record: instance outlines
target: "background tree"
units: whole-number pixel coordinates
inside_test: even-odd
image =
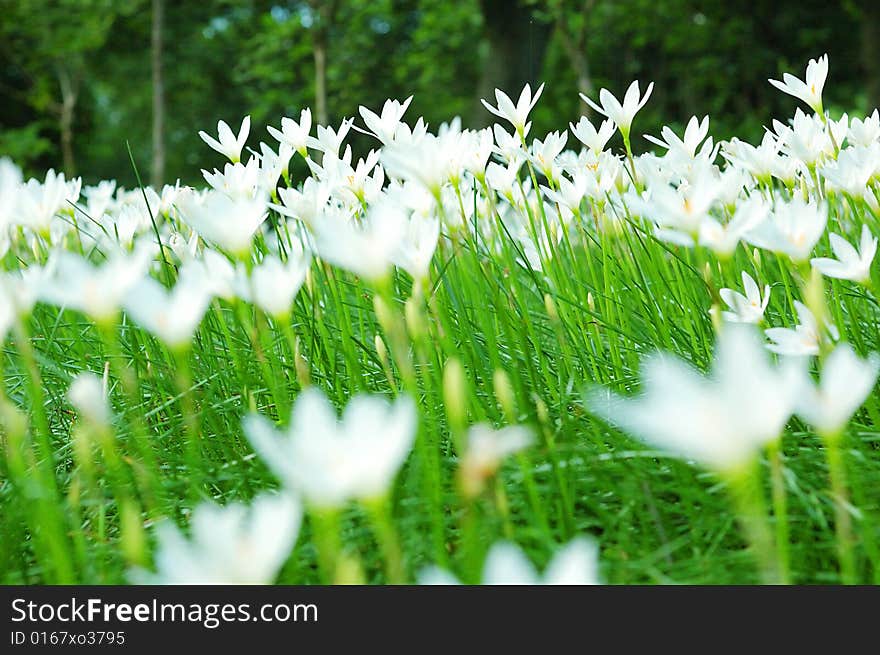
[[[155,187],[160,187],[164,179],[165,155],[164,120],[165,111],[164,90],[163,55],[164,0],[152,0],[151,59],[152,81],[152,151],[151,184]]]
[[[212,129],[221,118],[233,123],[250,113],[253,138],[272,142],[264,127],[311,106],[317,121],[335,123],[356,113],[361,103],[378,110],[385,99],[414,96],[409,115],[423,117],[434,127],[458,114],[466,126],[482,126],[491,118],[476,98],[491,98],[496,87],[516,95],[525,82],[546,82],[545,92],[533,115],[536,138],[588,112],[577,91],[595,94],[601,86],[621,94],[632,79],[655,82],[654,96],[639,117],[637,133],[657,133],[664,123],[680,129],[691,115],[712,115],[711,133],[718,139],[738,134],[758,140],[771,119],[791,116],[793,103],[765,82],[787,70],[800,74],[807,60],[828,51],[832,62],[825,103],[833,113],[863,114],[880,103],[879,4],[870,0],[776,0],[462,0],[452,3],[429,0],[206,0],[182,3],[148,0],[0,0],[0,156],[9,155],[34,175],[51,166],[84,173],[87,183],[108,176],[129,187],[135,182],[124,143],[129,142],[136,161],[155,181],[201,182],[200,168],[220,164],[196,136],[199,129]],[[358,155],[377,144],[370,137],[352,134],[351,142]],[[634,134],[634,148],[643,149],[650,144]]]
[[[19,90],[21,98],[40,116],[50,115],[57,121],[61,158],[65,172],[71,175],[75,173],[74,133],[78,107],[83,83],[87,81],[91,60],[104,44],[116,16],[127,9],[126,3],[114,3],[109,0],[21,0],[17,2],[4,2],[2,7],[3,19],[1,25],[4,54],[24,85]]]

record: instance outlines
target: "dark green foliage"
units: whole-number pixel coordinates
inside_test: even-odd
[[[681,127],[691,115],[710,114],[716,139],[737,135],[758,140],[768,117],[791,116],[793,103],[764,81],[787,70],[800,75],[808,59],[829,52],[831,68],[826,105],[833,112],[865,113],[876,105],[879,71],[870,58],[880,16],[870,2],[735,0],[511,0],[505,3],[476,0],[339,0],[328,33],[327,98],[331,123],[356,114],[359,104],[379,109],[384,99],[415,95],[409,115],[423,115],[432,126],[459,114],[466,125],[479,125],[487,116],[476,100],[494,86],[517,86],[535,75],[527,68],[539,68],[547,89],[534,114],[533,137],[584,114],[586,107],[578,98],[579,75],[570,48],[582,54],[594,93],[602,86],[620,94],[632,79],[655,82],[655,94],[639,118],[633,148],[644,150],[643,132],[657,133],[665,121]],[[64,164],[59,123],[60,71],[68,73],[79,85],[72,131],[76,170],[88,183],[109,177],[130,188],[134,183],[125,148],[126,139],[143,168],[149,167],[151,143],[150,1],[91,0],[0,0],[0,155],[11,156],[31,174]],[[313,45],[316,12],[306,0],[213,0],[196,3],[167,3],[165,21],[166,181],[200,182],[200,168],[215,161],[197,136],[198,129],[212,130],[220,118],[234,123],[250,112],[255,136],[274,144],[264,128],[315,104]],[[373,145],[369,138],[353,135],[353,146],[359,154]],[[525,54],[498,62],[498,53],[511,51]]]

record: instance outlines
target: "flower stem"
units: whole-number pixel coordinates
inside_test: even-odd
[[[832,497],[834,501],[835,511],[835,528],[837,543],[837,548],[842,582],[847,585],[856,584],[856,567],[853,546],[852,524],[848,507],[849,503],[847,490],[845,465],[839,436],[825,438],[826,454],[828,463]]]
[[[773,510],[775,525],[776,549],[780,570],[781,583],[790,585],[790,543],[787,504],[784,476],[784,465],[782,457],[781,446],[779,440],[771,443],[768,450],[770,464]]]
[[[775,552],[772,534],[767,521],[767,512],[758,474],[756,463],[752,462],[747,467],[730,473],[727,477],[728,487],[741,526],[747,540],[754,551],[757,561],[761,578],[764,584],[779,584],[783,581]]]

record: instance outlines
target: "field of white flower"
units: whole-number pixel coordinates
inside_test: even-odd
[[[543,87],[483,102],[500,122],[482,131],[462,130],[458,119],[432,130],[395,100],[334,127],[313,124],[309,109],[269,130],[273,143],[249,149],[250,118],[236,132],[222,121],[201,139],[229,162],[203,174],[208,186],[121,189],[112,180],[90,187],[56,173],[25,181],[13,161],[0,160],[0,446],[0,583],[66,583],[880,583],[880,403],[874,389],[879,366],[877,242],[880,211],[880,117],[831,119],[822,106],[828,56],[809,62],[804,79],[769,80],[800,105],[791,121],[773,121],[760,144],[712,141],[709,118],[692,118],[682,136],[664,127],[652,154],[633,155],[633,122],[653,91],[633,82],[621,102],[607,90],[584,100],[593,112],[566,130],[535,138],[528,120]],[[376,149],[355,162],[345,139],[352,129],[375,136]],[[292,180],[287,167],[296,156],[305,159],[311,176]],[[619,131],[624,151],[607,148]]]

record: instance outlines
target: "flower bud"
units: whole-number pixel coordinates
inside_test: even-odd
[[[545,309],[549,318],[554,322],[558,322],[559,318],[558,312],[555,303],[553,299],[549,294],[545,294],[544,299]]]
[[[516,416],[516,410],[515,395],[508,375],[501,369],[496,369],[493,375],[493,384],[495,395],[499,405],[508,421],[513,422]]]
[[[443,394],[448,420],[453,430],[462,430],[466,424],[467,410],[467,381],[463,367],[457,359],[451,358],[446,363],[443,374]]]

